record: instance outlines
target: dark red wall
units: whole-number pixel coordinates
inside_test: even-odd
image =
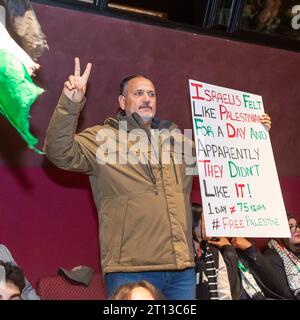
[[[88,91],[88,101],[81,118],[79,130],[103,121],[107,117],[116,114],[119,81],[126,75],[134,73],[144,73],[153,79],[158,91],[158,115],[162,118],[172,119],[183,128],[192,128],[188,86],[188,78],[263,95],[265,111],[271,115],[273,123],[271,138],[286,208],[299,216],[300,164],[300,139],[297,140],[300,98],[297,79],[300,57],[298,53],[193,34],[58,8],[35,4],[34,7],[48,39],[50,51],[45,53],[40,61],[42,67],[36,82],[47,90],[32,108],[32,131],[40,140],[41,148],[47,126],[67,76],[73,72],[73,57],[80,56],[83,65],[90,61],[93,65]],[[33,284],[42,275],[55,273],[59,267],[70,268],[80,264],[86,264],[99,269],[99,258],[96,211],[93,204],[86,177],[57,169],[42,157],[28,150],[19,136],[9,125],[6,120],[0,117],[0,179],[0,241],[9,247]],[[196,180],[192,199],[200,198]]]

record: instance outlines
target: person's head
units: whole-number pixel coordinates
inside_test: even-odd
[[[219,238],[212,237],[208,237],[206,234],[205,222],[203,212],[203,208],[201,204],[196,203],[192,203],[193,226],[193,235],[194,241],[199,242],[202,240],[207,241],[211,240],[218,241]]]
[[[138,75],[132,75],[125,78],[121,81],[120,86],[119,104],[121,109],[125,111],[126,115],[130,115],[134,112],[138,113],[146,125],[150,125],[153,118],[154,118],[156,111],[156,97],[155,88],[151,80],[145,76],[137,74]]]
[[[10,263],[6,262],[0,261],[0,300],[21,300],[21,293],[25,286],[25,280],[24,275],[21,269],[18,267]]]
[[[285,239],[283,241],[286,247],[293,252],[300,252],[300,224],[298,220],[291,215],[289,213],[288,217],[288,221],[291,232],[291,238]]]
[[[202,219],[203,213],[203,209],[201,204],[196,203],[192,203],[192,207],[193,225],[193,237],[196,242],[200,242],[202,238],[202,227],[203,229],[202,223],[203,217]],[[205,230],[204,231],[205,233]]]
[[[125,284],[119,287],[116,291],[112,296],[111,299],[114,300],[163,300],[165,299],[161,292],[154,286],[150,283],[146,281],[142,281]]]

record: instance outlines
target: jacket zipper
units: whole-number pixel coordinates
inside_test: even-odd
[[[171,152],[170,154],[172,161],[174,173],[175,175],[176,183],[178,186],[178,177],[175,164],[174,160],[173,155]]]
[[[148,164],[146,164],[147,170],[148,172],[153,185],[154,191],[157,195],[158,193],[158,191],[156,189],[156,178],[153,172],[151,163],[150,162],[148,158]],[[151,134],[150,130],[146,129],[145,131],[147,135],[148,139],[150,143],[150,145],[152,145],[151,138]],[[161,172],[162,167],[161,162],[160,155],[157,157],[157,154],[154,155],[158,158],[159,162],[159,168]],[[139,128],[142,128],[137,120],[133,114],[133,118],[136,122]]]
[[[151,180],[153,184],[156,184],[156,178],[153,172],[151,165],[149,161],[149,158],[148,160],[148,164],[146,165],[150,176]]]
[[[170,149],[170,156],[172,160],[173,168],[176,180],[176,184],[178,185],[178,178],[176,168],[174,159],[172,151],[174,152],[174,137],[172,136],[170,137],[170,141],[172,149],[171,151]]]

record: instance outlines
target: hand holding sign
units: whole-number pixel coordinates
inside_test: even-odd
[[[251,242],[250,242],[246,239],[242,237],[236,237],[238,238],[233,238],[231,242],[233,246],[237,249],[243,250],[243,251],[251,247],[252,246]]]
[[[228,238],[222,237],[218,239],[220,240],[219,241],[215,241],[209,240],[208,243],[217,247],[220,249],[221,249],[225,246],[227,245],[231,245],[230,240],[229,242]]]
[[[270,130],[271,128],[271,120],[270,116],[266,113],[262,115],[260,119],[261,119],[261,123],[265,126],[267,130]]]

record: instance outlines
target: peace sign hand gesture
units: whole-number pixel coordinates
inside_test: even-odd
[[[75,66],[74,75],[70,75],[68,79],[64,84],[64,88],[63,91],[66,96],[72,101],[77,103],[82,101],[84,97],[88,80],[91,70],[92,64],[88,63],[84,72],[81,77],[80,75],[81,71],[80,66],[80,61],[78,57],[76,57],[75,60]]]

